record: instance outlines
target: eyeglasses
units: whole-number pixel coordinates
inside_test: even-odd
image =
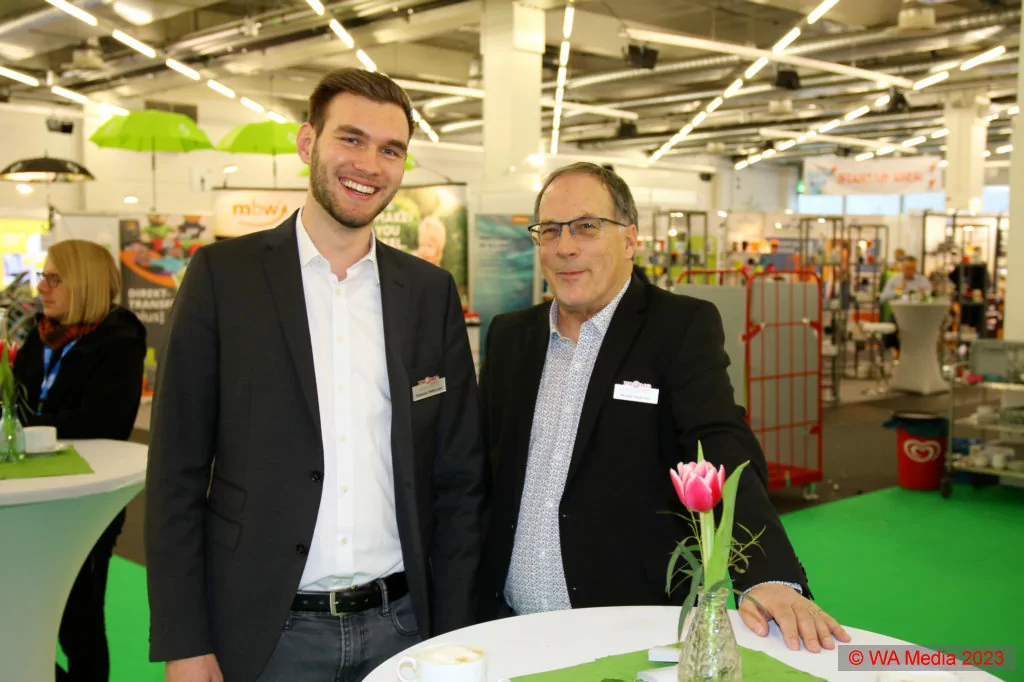
[[[599,237],[604,223],[610,223],[617,226],[624,227],[628,225],[610,219],[599,217],[583,217],[571,221],[563,222],[545,222],[532,225],[528,228],[536,245],[549,245],[560,240],[563,228],[567,227],[574,238],[582,242],[591,241]]]
[[[57,287],[61,285],[63,281],[59,274],[53,273],[41,273],[42,280],[46,282],[47,286],[52,289]]]

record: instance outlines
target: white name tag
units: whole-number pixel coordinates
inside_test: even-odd
[[[413,402],[418,401],[438,395],[446,392],[446,383],[444,377],[430,377],[425,379],[420,380],[417,385],[412,388],[412,392]]]
[[[645,384],[638,382],[625,382],[622,384],[616,384],[614,388],[614,399],[619,400],[652,404],[658,404],[659,389],[652,388],[649,384]]]

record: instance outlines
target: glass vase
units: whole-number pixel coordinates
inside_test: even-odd
[[[0,462],[17,462],[23,460],[26,454],[25,447],[25,436],[23,427],[16,413],[16,408],[9,408],[4,405],[0,419]]]
[[[678,682],[734,682],[742,679],[742,668],[739,649],[728,614],[728,590],[713,592],[699,592],[696,604],[689,615],[680,654],[678,669]]]

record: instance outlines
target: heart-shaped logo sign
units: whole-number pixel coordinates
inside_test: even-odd
[[[904,444],[904,454],[913,461],[922,464],[930,462],[938,458],[940,453],[940,446],[936,441],[926,442],[913,439],[907,439]]]

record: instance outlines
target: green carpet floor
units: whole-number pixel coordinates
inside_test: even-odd
[[[918,493],[895,489],[883,490],[784,515],[784,523],[805,567],[817,601],[845,625],[878,632],[929,647],[981,646],[988,647],[1013,645],[1024,657],[1024,618],[1013,589],[1024,567],[1024,490],[996,487],[977,489],[959,485],[950,499],[943,499],[936,493]],[[148,613],[144,568],[116,557],[111,565],[107,601],[107,626],[111,650],[112,682],[162,682],[164,665],[148,663]],[[1024,682],[1024,661],[1019,661],[1016,671],[992,671],[997,677],[1012,682]]]
[[[1015,646],[1019,656],[1024,653],[1024,620],[1014,588],[1024,567],[1024,490],[996,486],[977,489],[958,485],[951,497],[892,488],[785,515],[782,520],[805,567],[816,600],[844,625],[881,633],[927,647]],[[1024,682],[1024,661],[1017,659],[1015,671],[990,671],[1000,679]]]

